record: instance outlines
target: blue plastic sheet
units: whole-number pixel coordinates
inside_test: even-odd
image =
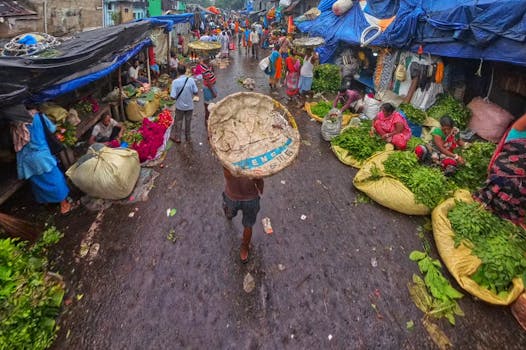
[[[379,37],[369,45],[416,50],[421,44],[426,53],[452,57],[495,60],[522,65],[526,65],[526,1],[522,0],[405,0],[369,0],[363,11],[378,18],[389,18],[396,15],[394,20]],[[321,0],[318,7],[322,13],[316,20],[297,23],[298,29],[313,36],[322,36],[330,48],[326,49],[320,48],[321,61],[330,61],[331,57],[324,56],[336,52],[332,48],[340,42],[359,46],[361,34],[369,25],[360,6],[356,3],[347,13],[340,17],[335,16],[331,11],[333,0]]]
[[[377,18],[385,19],[386,18],[390,18],[397,14],[400,4],[400,0],[368,0],[366,5],[363,11]]]
[[[146,47],[152,45],[151,39],[148,38],[143,41],[131,49],[116,57],[114,59],[111,63],[104,68],[90,74],[59,84],[53,86],[40,92],[36,95],[32,96],[31,100],[37,103],[41,103],[55,98],[63,94],[68,93],[98,80],[106,76],[114,71],[133,57]]]

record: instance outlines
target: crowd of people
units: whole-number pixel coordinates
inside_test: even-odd
[[[259,60],[263,49],[271,48],[264,71],[267,76],[271,95],[277,93],[277,89],[283,86],[290,101],[296,100],[300,106],[311,91],[314,68],[318,61],[318,56],[314,50],[307,48],[300,53],[292,44],[292,37],[281,29],[264,28],[258,22],[251,24],[246,20],[224,21],[222,28],[210,28],[203,32],[193,33],[201,41],[217,41],[222,44],[218,57],[228,57],[230,52],[238,47],[241,53]],[[486,184],[474,194],[475,198],[498,215],[524,226],[526,209],[526,114],[514,123],[495,153]],[[54,132],[54,124],[33,106],[29,106],[27,110],[32,122],[20,124],[13,128],[13,132],[18,160],[18,177],[30,180],[36,200],[43,203],[60,203],[61,212],[68,212],[71,207],[67,199],[69,189],[45,138],[46,128]],[[198,82],[202,82],[205,127],[209,125],[209,105],[218,96],[215,73],[209,56],[203,55],[192,69],[179,59],[186,41],[180,34],[177,47],[170,55],[169,70],[173,73],[170,94],[175,103],[174,114],[174,130],[171,137],[176,144],[182,143],[183,130],[186,142],[191,141],[191,128],[194,105],[198,99]],[[243,237],[240,255],[242,262],[248,259],[252,230],[259,208],[259,198],[263,191],[263,180],[237,178],[225,169],[224,173],[226,186],[223,196],[223,209],[227,219],[232,219],[240,209],[243,214]],[[430,143],[415,147],[415,154],[424,163],[442,168],[446,175],[451,175],[466,162],[455,150],[466,145],[460,138],[459,130],[449,116],[443,116],[440,120],[440,126],[431,132],[432,137]],[[391,103],[383,103],[372,123],[371,137],[380,137],[393,145],[395,149],[405,150],[412,134],[406,118],[398,112]],[[89,143],[118,141],[125,128],[106,113],[92,131]],[[364,92],[342,85],[331,105],[342,113],[348,110],[358,114],[361,110],[360,101],[364,100]],[[128,71],[129,82],[138,86],[145,83],[139,60],[134,60]],[[150,67],[154,76],[159,73],[159,68],[155,63],[155,57],[149,57]]]

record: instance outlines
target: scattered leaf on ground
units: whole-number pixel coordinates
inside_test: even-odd
[[[250,293],[254,290],[255,286],[255,281],[253,277],[250,273],[247,273],[244,279],[243,284],[243,288],[246,293]]]

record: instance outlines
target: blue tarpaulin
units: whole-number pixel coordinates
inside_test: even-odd
[[[38,103],[44,102],[75,90],[98,80],[108,75],[114,71],[120,66],[124,64],[146,47],[152,45],[152,42],[150,38],[144,40],[129,50],[118,56],[111,62],[94,67],[88,70],[84,76],[81,71],[79,73],[80,77],[63,82],[50,87],[40,92],[36,95],[32,96],[32,101]]]
[[[313,36],[322,36],[330,48],[342,42],[359,46],[362,32],[370,25],[363,12],[380,19],[390,18],[396,16],[394,20],[377,39],[369,45],[376,46],[403,48],[415,50],[422,44],[424,52],[443,56],[502,61],[526,66],[526,1],[522,0],[405,0],[368,0],[363,10],[357,1],[345,15],[338,17],[331,12],[333,0],[322,0],[318,7],[322,13],[316,20],[297,23],[299,29]],[[321,50],[321,62],[331,60],[326,54],[334,54],[334,49]]]
[[[138,20],[139,21],[144,20],[149,21],[153,24],[159,25],[164,24],[167,31],[172,31],[175,24],[189,22],[192,26],[194,23],[194,13],[184,13],[182,14],[176,14],[164,15],[146,18]]]

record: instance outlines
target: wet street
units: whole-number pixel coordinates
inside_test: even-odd
[[[424,218],[405,216],[364,200],[351,183],[356,170],[340,163],[320,135],[320,126],[292,103],[288,105],[299,126],[302,142],[298,159],[287,169],[267,179],[252,243],[253,247],[248,265],[238,261],[242,227],[239,215],[231,222],[226,220],[221,209],[221,195],[224,184],[222,169],[207,143],[202,96],[194,111],[192,142],[172,145],[162,167],[154,168],[160,173],[147,201],[128,205],[116,205],[94,213],[82,207],[65,217],[55,217],[56,224],[66,234],[54,253],[56,270],[63,275],[69,288],[54,349],[313,349],[433,349],[437,347],[422,324],[423,313],[411,301],[407,287],[419,267],[407,257],[415,249],[422,250],[423,240],[431,242],[434,258],[438,257],[430,234],[419,237],[418,228],[426,223]],[[444,319],[436,322],[456,349],[525,349],[526,336],[507,308],[487,305],[466,294],[459,304],[465,313],[453,327]],[[265,76],[258,68],[257,61],[234,51],[229,67],[217,70],[219,98],[244,89],[238,82],[239,78],[250,77],[256,80],[256,92],[269,93]],[[44,216],[50,209],[35,207],[27,188],[13,199],[20,208],[5,210],[18,215]],[[255,289],[248,294],[242,287],[247,272],[255,278]],[[260,220],[265,216],[271,219],[274,235],[265,234]],[[80,242],[89,242],[92,254],[80,258]],[[166,216],[167,208],[176,208],[175,216]],[[414,328],[406,327],[408,321],[414,321]],[[457,283],[447,275],[457,289]]]

